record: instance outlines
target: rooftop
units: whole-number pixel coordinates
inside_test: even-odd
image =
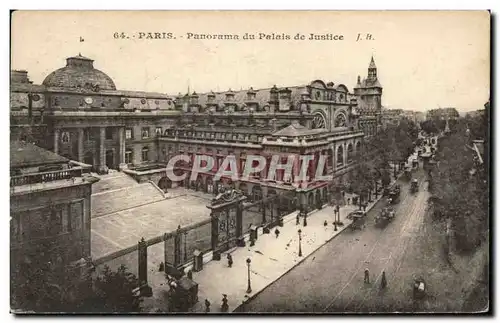
[[[325,129],[309,129],[303,126],[298,123],[294,123],[272,134],[273,136],[280,137],[295,137],[313,135],[323,133],[325,132]]]
[[[33,144],[21,141],[10,141],[10,159],[11,163],[9,167],[14,168],[33,167],[37,166],[51,164],[60,164],[69,162],[69,160],[48,150],[44,149]]]
[[[58,69],[51,73],[44,79],[43,84],[48,87],[77,88],[83,89],[89,87],[110,90],[116,90],[116,86],[111,78],[100,70],[94,68],[92,60],[80,55],[67,58],[67,63],[65,67]]]

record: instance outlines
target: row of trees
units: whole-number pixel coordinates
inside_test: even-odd
[[[61,312],[86,313],[120,313],[140,312],[141,299],[133,290],[139,285],[136,276],[130,273],[124,265],[114,271],[106,267],[100,272],[85,269],[82,274],[79,269],[69,269],[66,265],[50,261],[42,251],[35,258],[31,258],[30,262],[22,262],[11,267],[11,308],[15,311],[53,313]]]
[[[481,244],[483,238],[487,237],[489,206],[489,174],[488,169],[484,164],[480,164],[472,147],[472,139],[484,139],[484,146],[489,148],[489,121],[487,116],[471,118],[460,118],[457,122],[456,126],[451,129],[451,133],[439,141],[436,157],[439,165],[430,171],[431,197],[429,201],[435,221],[445,221],[450,224],[455,238],[455,244],[459,251],[471,251]],[[487,166],[488,157],[487,152],[484,157]]]
[[[394,172],[400,163],[406,161],[413,151],[418,135],[418,128],[416,124],[408,120],[403,119],[398,125],[390,125],[380,131],[372,138],[365,140],[365,143],[360,151],[356,153],[355,159],[356,165],[355,169],[351,174],[351,188],[355,193],[359,194],[362,200],[371,199],[371,191],[378,191],[378,182],[380,181],[383,186],[389,185],[391,180],[391,169],[390,164],[394,164]]]

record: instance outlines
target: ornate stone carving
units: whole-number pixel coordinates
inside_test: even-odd
[[[211,204],[212,206],[229,202],[234,201],[243,196],[244,196],[242,192],[240,190],[234,189],[226,189],[228,190],[221,189],[221,191],[213,200],[212,198]]]

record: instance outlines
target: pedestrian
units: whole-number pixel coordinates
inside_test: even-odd
[[[233,260],[231,254],[228,253],[227,255],[228,267],[231,268],[233,264]]]
[[[342,197],[345,198],[345,191],[342,191]]]
[[[277,229],[279,228],[276,228],[274,233],[275,233],[277,239],[278,237],[280,233],[281,232]]]
[[[221,308],[221,312],[228,312],[228,302],[227,295],[225,294],[223,294],[223,296]]]
[[[297,213],[296,218],[296,225],[299,225],[300,222],[300,218],[299,213]]]
[[[210,307],[211,303],[207,300],[209,299],[205,299],[205,312],[208,312],[206,313],[210,312]]]
[[[365,202],[363,205],[363,211],[366,212],[367,203]]]
[[[387,281],[385,273],[385,271],[383,271],[382,273],[381,286],[380,284],[381,289],[385,289],[387,285]]]
[[[348,198],[347,199],[347,204],[350,205],[350,200],[352,199]]]
[[[327,224],[327,220],[324,221],[324,225],[325,227],[329,224]]]
[[[369,278],[369,271],[367,267],[364,272],[364,282],[365,284],[369,284],[370,283]]]

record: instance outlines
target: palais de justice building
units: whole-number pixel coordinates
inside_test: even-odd
[[[348,185],[349,172],[352,168],[354,154],[359,151],[365,138],[375,134],[380,125],[382,87],[378,79],[376,66],[372,57],[365,80],[360,77],[352,93],[344,84],[315,80],[305,85],[236,91],[180,94],[172,96],[162,93],[119,90],[110,76],[95,68],[93,59],[79,56],[67,58],[65,66],[49,74],[40,85],[30,83],[27,71],[11,71],[11,140],[28,141],[71,160],[91,165],[94,172],[105,173],[109,169],[120,169],[139,181],[152,180],[163,189],[179,185],[216,194],[220,185],[233,186],[243,191],[251,200],[279,192],[300,193],[299,203],[304,206],[327,200],[328,193]],[[298,175],[301,165],[294,162],[292,179],[286,180],[279,171],[273,180],[267,180],[267,168],[245,180],[233,182],[225,177],[217,183],[212,177],[225,156],[233,154],[241,166],[249,154],[260,155],[268,159],[277,154],[282,156],[307,154],[316,156],[309,168],[309,175],[314,176],[319,154],[328,156],[325,172],[334,176],[334,180],[329,182],[310,180],[294,184],[293,177]],[[173,183],[165,177],[165,166],[170,158],[178,154],[187,154],[194,158],[198,153],[213,156],[216,161],[213,170],[202,174],[196,182]],[[191,165],[179,163],[175,167],[180,171],[189,172]]]

